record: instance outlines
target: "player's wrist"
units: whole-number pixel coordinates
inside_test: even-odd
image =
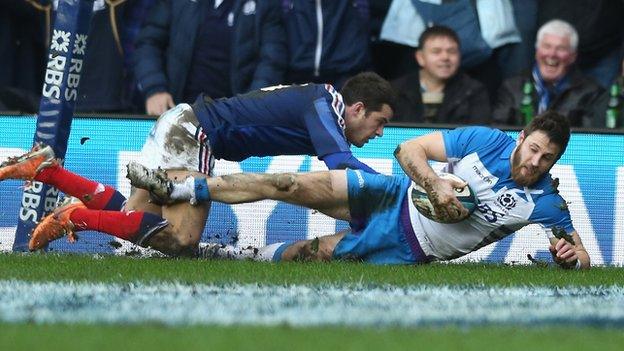
[[[564,269],[568,269],[572,270],[572,269],[576,270],[581,269],[582,265],[581,261],[578,258],[573,261],[560,260],[560,261],[556,263],[560,264],[558,265]]]

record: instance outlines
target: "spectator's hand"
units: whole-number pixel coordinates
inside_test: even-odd
[[[434,206],[436,213],[440,215],[441,218],[446,218],[451,222],[464,218],[468,215],[468,211],[455,196],[455,188],[464,188],[468,183],[445,179],[438,178],[432,182],[431,188],[427,190],[429,198]]]
[[[553,246],[552,243],[549,247],[549,251],[550,251],[555,262],[561,266],[565,268],[570,268],[574,267],[578,259],[575,247],[570,243],[563,238],[561,238]]]
[[[154,115],[159,116],[170,108],[175,107],[172,96],[167,92],[160,92],[152,95],[147,98],[145,107],[147,115]]]

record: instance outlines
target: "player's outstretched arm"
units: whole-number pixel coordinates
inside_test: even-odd
[[[399,145],[395,150],[394,155],[404,171],[409,177],[426,190],[433,205],[437,213],[450,219],[451,220],[467,216],[468,212],[455,196],[453,188],[461,188],[467,185],[464,183],[460,183],[450,180],[444,180],[439,177],[429,165],[428,160],[433,160],[442,162],[447,161],[446,152],[442,135],[439,131],[409,140]]]
[[[583,245],[580,237],[576,231],[571,233],[574,244],[571,243],[564,238],[558,238],[554,237],[550,238],[550,245],[549,249],[555,262],[563,268],[572,269],[586,269],[590,268],[590,258],[586,250]]]
[[[367,165],[358,160],[351,152],[337,152],[331,154],[325,155],[322,159],[325,163],[329,169],[346,169],[348,168],[356,170],[358,169],[368,173],[375,174],[379,173]]]

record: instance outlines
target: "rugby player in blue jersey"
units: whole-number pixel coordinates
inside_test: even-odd
[[[133,180],[133,185],[146,187],[140,179],[162,175],[146,170],[153,169],[167,170],[170,179],[187,179],[186,183],[169,188],[162,196],[183,198],[196,193],[201,194],[206,185],[205,177],[211,176],[214,159],[238,161],[254,156],[299,155],[314,155],[326,163],[329,169],[353,168],[372,173],[376,172],[355,158],[350,150],[350,145],[361,147],[373,138],[382,136],[384,127],[393,116],[395,94],[389,83],[375,73],[366,72],[356,75],[347,81],[339,94],[330,84],[314,84],[271,87],[230,98],[214,100],[200,95],[193,105],[181,104],[166,112],[156,122],[143,147],[139,164],[134,164],[129,171],[135,173],[148,172]],[[47,217],[35,228],[28,246],[32,251],[44,247],[52,240],[69,233],[69,238],[73,241],[75,231],[96,230],[174,255],[193,255],[196,251],[209,211],[210,203],[201,199],[192,204],[187,201],[174,204],[162,204],[151,201],[149,191],[137,188],[127,200],[113,188],[83,178],[62,168],[55,160],[52,149],[44,146],[36,148],[24,155],[5,162],[0,169],[0,180],[10,178],[37,180],[51,185],[82,201],[59,208],[53,215]]]
[[[567,206],[549,172],[552,167],[565,151],[570,137],[569,123],[566,118],[556,112],[547,112],[533,119],[515,141],[502,131],[483,127],[468,127],[429,134],[403,143],[396,149],[395,156],[409,177],[372,174],[356,170],[338,170],[300,174],[237,174],[207,179],[207,188],[202,191],[201,199],[233,204],[269,199],[278,200],[315,209],[329,216],[350,222],[351,230],[315,239],[289,243],[276,243],[256,250],[235,248],[213,244],[203,248],[205,257],[248,258],[259,260],[312,260],[355,259],[378,264],[410,264],[457,258],[503,238],[529,224],[540,224],[550,242],[549,249],[556,263],[565,268],[590,268],[590,258],[573,226]],[[464,184],[439,178],[428,163],[429,159],[448,163],[445,171],[458,175],[475,191],[479,199],[478,209],[471,216],[455,197],[453,188]],[[424,187],[437,211],[451,221],[464,219],[453,224],[433,222],[417,211],[410,197],[413,181]],[[151,184],[156,188],[159,182],[153,180]]]

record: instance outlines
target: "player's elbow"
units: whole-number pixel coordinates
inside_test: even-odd
[[[418,154],[423,155],[425,154],[425,150],[421,142],[420,138],[408,140],[403,142],[396,147],[394,151],[394,155],[398,160]]]

